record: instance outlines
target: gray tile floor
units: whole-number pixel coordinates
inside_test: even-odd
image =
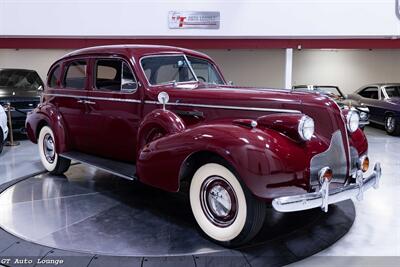
[[[36,173],[44,170],[39,158],[37,146],[26,140],[21,140],[19,146],[5,146],[3,151],[0,155],[0,184],[34,173]]]
[[[369,157],[373,165],[376,161],[380,161],[382,165],[382,176],[380,188],[366,193],[363,202],[354,201],[356,208],[356,219],[353,226],[347,235],[346,235],[332,246],[314,256],[293,264],[293,266],[332,266],[332,261],[343,266],[368,266],[368,263],[374,266],[373,261],[378,260],[381,266],[385,261],[384,259],[365,257],[366,256],[400,256],[400,174],[397,172],[400,167],[400,137],[396,137],[388,136],[383,130],[370,127],[366,127],[366,131],[369,143]],[[387,258],[387,263],[395,261],[400,265],[400,258],[394,259]],[[326,256],[354,256],[352,257],[329,257],[329,261]]]
[[[331,266],[330,261],[327,261],[325,256],[400,256],[400,212],[398,208],[400,205],[400,176],[396,171],[400,164],[400,157],[397,156],[400,149],[400,137],[393,137],[386,135],[383,130],[367,127],[366,131],[369,142],[369,155],[372,162],[380,161],[382,165],[383,175],[381,182],[381,187],[378,191],[373,190],[367,193],[363,202],[355,202],[357,213],[356,219],[354,225],[348,234],[331,247],[321,252],[314,256],[292,265],[297,266]],[[43,170],[38,158],[36,146],[27,141],[22,141],[20,146],[16,147],[6,147],[0,157],[0,184],[25,175]],[[335,257],[338,261],[341,260],[343,264],[356,266],[360,264],[366,258],[359,258],[349,257],[341,258]]]

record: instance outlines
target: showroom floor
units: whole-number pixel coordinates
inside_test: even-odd
[[[400,207],[400,197],[398,193],[400,190],[400,181],[395,172],[395,168],[400,166],[400,160],[397,155],[397,151],[400,150],[400,137],[393,137],[386,135],[383,130],[368,127],[366,130],[369,142],[369,155],[372,162],[380,161],[382,165],[383,174],[381,182],[381,186],[378,191],[373,190],[367,193],[363,202],[354,201],[355,203],[357,215],[353,226],[347,234],[333,245],[314,256],[293,264],[295,266],[308,266],[312,265],[319,266],[329,266],[331,263],[326,261],[326,257],[320,256],[400,256],[400,211],[394,207]],[[11,148],[6,146],[0,157],[0,184],[27,175],[37,173],[43,170],[38,158],[36,146],[27,141],[22,141],[20,146]],[[350,265],[360,264],[360,262],[365,261],[365,257],[335,257],[335,260],[342,261],[343,264]],[[89,167],[87,171],[91,171]]]

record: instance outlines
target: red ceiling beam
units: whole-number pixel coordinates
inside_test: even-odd
[[[122,38],[0,38],[0,48],[23,49],[74,49],[91,46],[115,44],[153,44],[177,46],[195,49],[262,49],[283,48],[322,49],[326,48],[339,49],[396,49],[400,48],[400,39],[144,39]]]

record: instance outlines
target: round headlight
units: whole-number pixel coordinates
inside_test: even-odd
[[[305,141],[307,141],[311,139],[314,133],[314,120],[308,116],[304,115],[299,122],[298,129],[299,136]]]
[[[358,114],[358,112],[353,111],[349,111],[346,117],[347,121],[347,126],[348,130],[352,133],[354,132],[358,129],[359,125],[360,118]]]
[[[362,112],[361,110],[360,115],[360,119],[365,120],[369,119],[368,118],[368,114],[366,112]]]

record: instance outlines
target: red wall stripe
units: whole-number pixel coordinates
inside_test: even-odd
[[[197,49],[260,49],[283,48],[297,48],[300,46],[304,49],[362,49],[396,49],[400,48],[400,39],[134,39],[130,38],[125,39],[97,38],[6,38],[4,37],[0,39],[0,48],[23,49],[74,49],[91,46],[115,44],[152,44],[167,45]]]

